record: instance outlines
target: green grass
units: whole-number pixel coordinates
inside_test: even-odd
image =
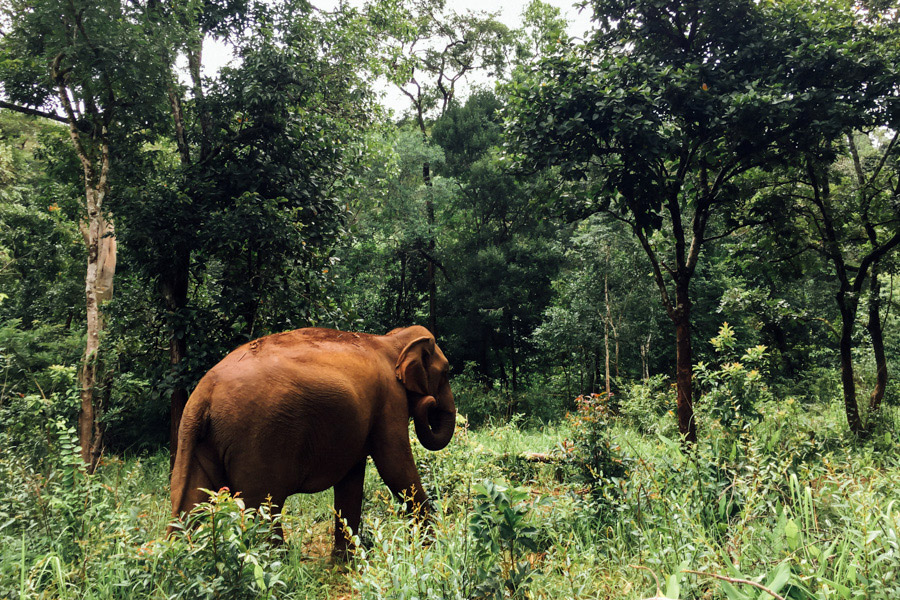
[[[853,440],[842,425],[839,405],[805,405],[795,400],[770,402],[760,407],[764,417],[736,433],[704,420],[697,449],[687,452],[674,441],[654,433],[641,434],[613,417],[604,417],[600,439],[608,441],[609,460],[625,462],[625,478],[586,477],[572,461],[574,442],[583,443],[586,428],[599,426],[577,418],[521,430],[515,423],[460,430],[449,448],[435,454],[413,444],[420,471],[438,510],[428,543],[417,525],[401,515],[373,467],[367,471],[361,556],[347,568],[328,563],[333,518],[330,492],[290,498],[283,514],[287,545],[267,550],[264,520],[228,537],[223,527],[215,552],[209,542],[162,539],[168,518],[168,457],[165,453],[130,458],[106,457],[96,476],[85,476],[74,457],[71,432],[58,431],[44,460],[21,458],[10,444],[0,445],[0,598],[265,597],[316,598],[649,598],[657,593],[654,574],[669,597],[737,600],[763,597],[758,589],[683,572],[689,570],[779,585],[780,594],[792,598],[890,599],[900,597],[900,459],[897,454],[896,408],[890,409],[884,426],[867,441]],[[486,480],[511,489],[489,501],[478,486]],[[223,501],[216,510],[225,523],[239,509]],[[202,587],[235,564],[236,574],[209,588]],[[523,516],[505,527],[506,509]],[[546,462],[520,459],[525,453],[539,453]],[[479,529],[475,522],[494,523]]]

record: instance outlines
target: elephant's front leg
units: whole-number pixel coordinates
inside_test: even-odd
[[[332,557],[337,560],[346,560],[349,556],[353,549],[351,534],[358,534],[360,523],[366,463],[365,458],[353,467],[344,478],[334,486],[334,505],[335,513],[334,544],[332,552]]]
[[[422,485],[419,474],[414,461],[406,428],[402,429],[391,436],[382,445],[377,445],[376,450],[372,454],[375,465],[382,478],[393,494],[398,500],[407,504],[407,512],[422,520],[428,520],[431,509],[430,503]]]

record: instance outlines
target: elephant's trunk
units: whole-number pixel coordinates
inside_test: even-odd
[[[414,404],[413,416],[416,433],[420,442],[426,449],[434,451],[442,449],[447,446],[451,439],[455,430],[456,412],[455,407],[451,400],[449,408],[438,406],[436,399],[432,396],[423,396]]]

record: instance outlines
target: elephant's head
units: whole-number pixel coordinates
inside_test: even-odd
[[[424,447],[430,450],[439,450],[445,447],[452,437],[455,428],[456,410],[448,379],[449,363],[428,330],[420,326],[405,331],[418,335],[403,347],[397,360],[395,370],[397,378],[406,389],[418,439]]]

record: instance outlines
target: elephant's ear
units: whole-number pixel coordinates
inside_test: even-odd
[[[401,351],[395,367],[396,376],[408,391],[424,396],[429,394],[427,367],[435,348],[435,341],[433,337],[425,336],[416,339],[410,343]]]

